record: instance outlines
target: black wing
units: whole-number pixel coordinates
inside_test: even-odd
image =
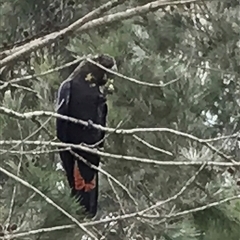
[[[64,81],[60,86],[58,91],[57,104],[57,113],[59,114],[68,116],[69,114],[69,104],[71,92],[71,82],[69,81]],[[57,118],[56,122],[56,126],[57,136],[59,140],[63,142],[67,142],[67,131],[68,121],[58,118]]]
[[[57,106],[57,113],[68,116],[69,114],[69,104],[71,93],[71,82],[69,81],[64,81],[60,86],[58,91]],[[74,188],[74,174],[73,176],[74,170],[74,158],[70,152],[68,151],[60,151],[60,156],[62,163],[62,165],[66,173],[70,188]],[[57,136],[60,141],[66,143],[68,142],[68,135],[67,137],[68,130],[68,126],[69,122],[60,118],[57,118],[56,122],[56,126]]]

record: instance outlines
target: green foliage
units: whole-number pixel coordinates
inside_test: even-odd
[[[102,53],[108,53],[116,58],[119,72],[141,82],[164,85],[161,87],[152,87],[115,76],[115,92],[108,100],[109,107],[108,126],[115,127],[120,123],[120,128],[157,127],[170,128],[191,134],[202,139],[235,133],[239,132],[239,32],[240,26],[238,1],[215,1],[192,6],[168,8],[124,21],[93,29],[70,39],[64,39],[33,54],[23,63],[16,63],[13,68],[7,69],[3,80],[30,74],[39,74],[70,61],[72,56]],[[187,214],[163,220],[165,215],[189,210],[239,194],[239,186],[236,185],[237,171],[232,175],[227,173],[227,169],[218,167],[206,167],[180,197],[146,214],[158,214],[158,217],[136,218],[120,221],[114,226],[120,239],[202,240],[239,240],[240,218],[240,204],[239,200]],[[100,175],[100,184],[99,217],[122,214],[122,206],[127,214],[146,208],[177,194],[190,177],[194,175],[198,168],[189,166],[162,166],[121,159],[102,158],[102,168],[113,176],[127,188],[138,204],[138,210],[129,195],[113,182],[114,191],[105,175]],[[105,1],[75,1],[74,9],[69,5],[69,1],[0,1],[1,11],[0,32],[0,44],[29,40],[26,36],[22,36],[23,29],[27,29],[31,37],[51,32],[68,25]],[[83,216],[76,213],[79,208],[78,204],[71,198],[64,173],[56,168],[59,159],[55,149],[48,146],[29,146],[23,143],[17,146],[1,146],[1,157],[0,166],[15,174],[21,162],[20,177],[38,189],[65,210],[82,222]],[[144,133],[129,135],[110,134],[106,140],[105,151],[116,154],[141,157],[162,161],[224,161],[226,160],[204,145],[174,134],[164,132]],[[33,191],[0,173],[0,224],[8,218],[13,187],[17,187],[12,217],[12,222],[16,222],[22,231],[71,224],[70,220]],[[7,88],[2,93],[1,106],[20,112],[26,112],[38,110],[54,111],[56,92],[60,84],[72,70],[67,69],[20,82],[19,85],[35,90],[30,92],[20,88]],[[0,116],[0,140],[53,140],[55,136],[55,120],[51,118],[42,118],[18,120],[4,114]],[[80,239],[83,233],[78,228],[31,235],[31,239]],[[237,148],[236,139],[211,142],[217,149],[237,160]],[[110,231],[109,225],[101,225],[89,229],[100,234]],[[144,4],[148,1],[130,1],[116,8],[122,10],[132,5]],[[139,138],[156,147],[169,151],[172,155],[166,154],[148,147]],[[61,182],[65,187],[59,188]]]

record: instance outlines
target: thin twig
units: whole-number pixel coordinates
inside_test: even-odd
[[[173,214],[165,215],[163,219],[158,224],[166,222],[168,219],[173,218],[181,217],[189,214],[205,210],[205,209],[213,207],[229,202],[240,199],[240,194],[235,196],[223,199],[219,201],[216,201],[200,207],[187,210],[183,211]],[[43,233],[68,229],[72,229],[76,226],[72,224],[73,225],[66,225],[40,229],[27,231],[25,232],[18,233],[10,236],[15,238],[38,234],[39,233]],[[108,219],[103,219],[95,221],[88,222],[81,224],[84,226],[94,226],[100,224],[104,224],[109,222],[121,220],[137,216],[137,213],[136,215],[132,214],[124,214],[126,215],[122,215]],[[4,238],[0,238],[0,239],[4,240]]]
[[[111,186],[112,189],[116,197],[120,207],[122,214],[126,214],[125,210],[124,209],[120,198],[117,192],[117,191],[114,186],[111,179],[109,178],[107,178],[108,181],[110,186]]]
[[[43,128],[44,128],[45,125],[50,121],[51,117],[49,117],[44,123],[33,132],[20,142],[14,146],[13,146],[9,149],[8,150],[10,151],[15,148],[19,146],[20,144],[24,144],[25,141],[29,139],[35,135]],[[0,153],[0,155],[4,155],[3,154],[8,152],[9,151]]]
[[[86,58],[84,56],[83,58],[79,58],[75,60],[58,67],[49,70],[38,74],[29,75],[17,78],[12,79],[7,82],[4,82],[4,84],[0,86],[0,90],[2,90],[9,87],[9,86],[13,84],[18,83],[25,80],[30,80],[34,78],[45,76],[47,75],[58,71],[73,65],[76,64]]]
[[[11,220],[13,212],[15,199],[16,195],[17,187],[15,184],[13,188],[12,196],[9,209],[9,214],[7,219],[4,225],[6,226],[10,224],[11,222]],[[17,168],[17,172],[16,175],[19,176],[22,164],[23,158],[23,146],[21,146],[20,154],[20,158],[19,163]],[[19,125],[19,120],[17,123],[21,139],[23,140],[23,136],[20,124]]]
[[[178,193],[173,196],[169,198],[164,201],[160,201],[153,205],[138,213],[141,215],[144,215],[145,212],[155,209],[162,205],[170,202],[171,201],[175,200],[184,193],[189,186],[194,182],[196,178],[203,169],[205,168],[206,164],[207,163],[203,163],[198,170],[186,183],[181,189]]]
[[[152,87],[164,87],[164,84],[157,84],[148,82],[144,82],[131,77],[128,77],[122,74],[107,68],[96,62],[89,58],[86,58],[86,60],[92,63],[106,71],[112,74],[121,78],[137,84],[140,85],[142,85]]]
[[[101,168],[94,165],[89,162],[81,156],[75,153],[74,151],[70,150],[70,153],[75,157],[81,161],[82,161],[91,168],[92,168],[100,172],[108,178],[112,180],[113,181],[125,191],[129,197],[134,203],[137,207],[138,205],[138,204],[127,188],[115,178],[110,174]]]
[[[223,136],[215,138],[207,139],[201,139],[197,137],[190,134],[175,130],[167,128],[143,128],[123,129],[109,128],[96,124],[92,124],[93,127],[97,129],[111,133],[122,134],[127,134],[131,135],[135,133],[144,132],[166,132],[174,134],[183,137],[193,140],[206,146],[212,151],[220,156],[225,159],[234,163],[237,162],[230,156],[228,156],[222,152],[218,150],[213,146],[209,144],[209,142],[214,141],[220,140],[228,138],[232,138],[237,137],[238,133],[228,136]],[[51,112],[45,111],[39,111],[24,113],[22,114],[20,113],[4,107],[0,107],[0,113],[3,113],[12,117],[14,117],[21,120],[28,119],[35,119],[36,116],[50,116],[56,118],[60,118],[64,120],[70,121],[75,123],[85,125],[83,126],[88,126],[88,122],[81,120]]]
[[[118,129],[114,128],[104,127],[98,124],[93,123],[92,126],[97,129],[111,133],[122,134],[130,135],[142,132],[165,132],[170,133],[191,139],[196,141],[200,143],[207,143],[221,140],[229,138],[234,138],[239,134],[237,133],[232,135],[216,137],[217,138],[202,139],[190,134],[168,128],[142,128],[122,129]],[[0,107],[0,113],[5,114],[11,117],[13,117],[20,120],[32,119],[33,118],[42,116],[43,117],[50,117],[58,118],[86,126],[90,125],[89,124],[88,122],[56,113],[48,111],[35,111],[23,113],[20,113],[8,108],[4,107]]]
[[[82,143],[84,144],[82,145],[92,148],[94,148],[98,146],[107,139],[110,135],[111,134],[112,134],[111,132],[110,134],[106,134],[103,139],[102,139],[96,143],[91,145],[87,144]],[[122,125],[123,121],[122,119],[117,125],[116,128],[116,130],[119,129],[120,126]]]
[[[166,83],[161,83],[157,84],[148,82],[141,81],[131,77],[128,77],[122,74],[107,68],[95,61],[90,58],[87,57],[86,60],[108,72],[123,79],[124,79],[136,84],[151,87],[162,87],[162,88],[167,86],[181,79],[182,76],[184,75],[188,68],[190,64],[192,59],[193,54],[192,52],[191,58],[188,62],[188,63],[183,71],[182,71],[183,73],[175,79],[172,80]],[[177,62],[176,64],[178,64]]]
[[[112,0],[104,4],[98,8],[90,12],[67,27],[57,32],[54,32],[46,35],[37,39],[35,39],[29,43],[26,44],[11,50],[3,52],[2,55],[10,55],[6,57],[1,61],[0,62],[0,67],[1,67],[19,58],[24,55],[28,54],[52,43],[57,40],[61,37],[71,36],[71,34],[82,26],[86,23],[96,18],[105,12],[122,3],[125,0]]]
[[[44,154],[53,153],[57,153],[61,151],[65,151],[70,149],[68,146],[67,148],[63,148],[59,149],[58,148],[51,150],[41,150],[37,151],[33,150],[27,151],[21,151],[21,153],[19,151],[0,149],[0,152],[6,153],[17,154],[21,154],[26,155],[28,154],[37,155]]]
[[[5,90],[9,87],[11,87],[11,86],[25,91],[27,92],[34,93],[38,99],[42,100],[43,99],[39,93],[35,90],[32,89],[28,87],[23,86],[16,84],[12,84],[8,82],[7,83],[2,81],[0,81],[0,83],[2,83],[4,84],[0,86],[0,91]]]
[[[209,166],[220,166],[224,167],[229,166],[240,166],[240,162],[225,162],[203,161],[161,161],[153,159],[137,157],[133,156],[129,156],[114,154],[106,152],[100,151],[96,149],[89,148],[78,144],[73,144],[61,143],[50,141],[24,141],[24,144],[28,145],[32,145],[41,146],[39,145],[58,147],[67,147],[79,149],[90,153],[96,154],[103,157],[107,157],[117,159],[121,159],[129,161],[134,161],[144,163],[153,164],[163,166],[197,166],[201,165],[205,163]],[[3,145],[9,145],[20,144],[23,142],[19,140],[1,140],[0,142],[0,146]]]
[[[152,149],[159,152],[164,153],[168,155],[172,156],[174,155],[170,152],[154,146],[144,140],[139,137],[135,135],[132,136],[136,139],[136,140],[140,142],[151,149]]]
[[[163,223],[167,221],[168,219],[172,218],[176,218],[184,216],[190,214],[205,210],[206,209],[220,205],[228,202],[240,199],[240,194],[235,196],[225,198],[221,200],[206,204],[206,205],[199,207],[183,211],[178,212],[178,213],[166,215],[164,217],[159,223]]]

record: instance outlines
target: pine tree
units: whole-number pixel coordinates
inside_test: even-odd
[[[190,163],[202,161],[227,162],[231,159],[238,161],[238,142],[236,136],[216,141],[206,142],[200,140],[235,134],[239,132],[239,40],[239,5],[236,0],[198,3],[167,7],[160,10],[103,26],[66,38],[40,50],[25,59],[25,63],[19,62],[2,70],[0,78],[4,81],[33,73],[37,75],[73,60],[77,56],[100,53],[107,53],[116,58],[119,73],[128,77],[114,76],[115,93],[108,99],[109,109],[108,126],[122,129],[143,128],[168,128],[176,131],[142,132],[128,135],[112,133],[107,137],[104,151],[109,153],[163,161],[172,161],[172,165],[161,165],[136,161],[103,157],[101,168],[119,181],[128,189],[128,193],[102,173],[100,181],[100,194],[98,218],[123,215],[143,210],[159,202],[159,207],[149,211],[145,215],[117,221],[115,225],[105,224],[88,227],[99,239],[102,234],[109,239],[214,240],[239,240],[240,218],[239,199],[221,204],[217,202],[240,194],[237,182],[239,175],[237,168],[206,166],[196,175],[201,166],[181,165],[175,167],[174,163],[186,161]],[[1,146],[1,167],[18,176],[35,187],[82,223],[87,221],[82,214],[77,214],[79,207],[70,197],[64,173],[56,168],[59,158],[55,148],[47,146],[24,145],[24,140],[55,141],[55,118],[16,119],[3,113],[0,117],[1,140],[22,140],[23,144]],[[0,31],[4,32],[0,40],[6,51],[5,41],[15,45],[17,41],[28,40],[23,31],[32,28],[29,32],[30,36],[40,36],[67,26],[105,1],[93,1],[89,3],[80,1],[69,1],[63,6],[59,5],[62,1],[42,1],[24,1],[13,3],[0,1],[4,13]],[[71,220],[36,193],[0,172],[1,192],[0,223],[17,223],[20,232],[57,226],[73,224]],[[60,84],[73,70],[73,66],[46,75],[40,76],[1,88],[1,105],[19,113],[41,110],[54,112],[56,92]],[[30,239],[79,239],[84,233],[77,227],[70,226],[66,229],[30,235]],[[145,4],[149,1],[128,1],[116,7],[111,13],[135,6]],[[181,195],[162,205],[161,202],[177,194],[192,176],[196,177]],[[188,136],[181,136],[181,132],[196,136],[195,141]],[[206,209],[200,208],[214,202],[218,204]],[[20,16],[13,23],[9,24],[14,15]],[[188,209],[200,209],[188,214]],[[25,30],[15,31],[18,26]],[[16,186],[16,193],[13,198],[13,190]],[[43,25],[49,29],[42,30]]]

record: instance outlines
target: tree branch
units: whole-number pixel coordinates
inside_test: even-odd
[[[67,212],[59,206],[52,200],[35,187],[24,180],[15,175],[11,173],[5,169],[1,167],[0,168],[0,172],[4,173],[5,174],[9,177],[20,183],[26,187],[32,190],[42,197],[44,200],[61,212],[73,222],[80,228],[88,235],[92,237],[93,239],[98,240],[98,238],[96,237],[83,226],[77,219],[72,216]],[[6,235],[5,238],[6,240]]]
[[[164,153],[170,156],[172,156],[174,155],[170,152],[154,146],[142,139],[134,134],[133,136],[138,142],[142,142],[141,143],[149,148],[159,152]]]
[[[195,208],[183,211],[173,214],[165,215],[164,217],[160,222],[159,220],[159,224],[168,221],[166,220],[172,218],[176,218],[180,217],[193,213],[205,210],[206,209],[220,205],[228,202],[240,199],[240,194],[235,196],[234,196],[222,199],[222,200],[217,201],[210,203],[207,204],[200,207]]]
[[[96,166],[92,164],[82,157],[71,150],[70,149],[70,153],[75,157],[86,164],[87,165],[91,168],[92,168],[100,172],[104,175],[109,179],[113,181],[125,191],[129,197],[134,203],[137,207],[138,205],[138,204],[127,188],[120,182],[110,174],[101,168]]]
[[[165,215],[163,218],[159,223],[163,223],[167,221],[167,219],[172,218],[183,216],[192,213],[200,211],[228,202],[235,200],[240,199],[240,194],[235,196],[223,199],[219,201],[213,202],[206,205],[200,207],[187,210],[174,214]],[[144,218],[145,217],[149,218],[149,216],[143,216],[145,212],[152,209],[147,208],[141,211],[136,212],[117,216],[118,217],[113,217],[109,219],[103,219],[95,221],[84,223],[81,225],[86,226],[92,226],[100,224],[103,224],[120,220],[123,220],[132,218],[136,217],[140,217]],[[35,234],[39,233],[48,232],[67,229],[74,228],[74,225],[63,225],[65,226],[60,226],[35,230],[30,231],[16,234],[11,236],[12,237],[21,237]],[[182,194],[191,183],[195,180],[197,175],[202,171],[205,166],[204,163],[195,174],[190,178],[179,192],[173,196],[163,201],[161,201],[154,207],[158,207],[167,203],[173,200],[174,200]],[[152,219],[156,218],[153,216],[151,216]]]
[[[4,82],[3,85],[0,86],[0,91],[3,90],[7,89],[11,84],[18,83],[25,80],[31,80],[31,79],[47,75],[58,71],[73,65],[76,64],[86,58],[82,57],[84,58],[79,58],[73,61],[67,63],[63,65],[47,71],[43,72],[39,74],[37,74],[29,75],[17,78],[12,79],[7,82]]]
[[[65,35],[71,36],[72,32],[76,30],[87,22],[92,20],[97,17],[98,17],[105,12],[120,4],[124,2],[126,0],[112,0],[92,11],[86,15],[60,31],[51,33],[43,37],[34,40],[29,43],[26,44],[11,50],[6,51],[2,53],[0,53],[0,56],[7,56],[1,61],[0,62],[0,68],[13,61],[14,61],[22,56],[23,56],[39,49],[52,43],[58,39],[60,37],[67,36]]]
[[[11,201],[9,209],[9,214],[7,219],[4,225],[6,225],[4,226],[10,225],[11,221],[14,208],[15,199],[17,191],[17,185],[14,185],[12,195]],[[16,175],[19,176],[23,160],[23,146],[21,146],[20,157],[17,169]],[[17,123],[18,127],[21,137],[22,141],[23,140],[23,136],[20,124],[19,123],[18,121]]]
[[[207,139],[201,139],[193,135],[179,131],[167,128],[142,128],[124,129],[108,128],[97,124],[93,124],[93,127],[97,129],[111,133],[130,135],[141,132],[164,132],[169,133],[190,139],[206,146],[212,151],[220,156],[225,159],[234,163],[237,162],[230,156],[228,156],[217,149],[213,146],[208,143],[211,142],[229,138],[234,138],[239,135],[238,134],[238,133],[231,135],[227,136],[223,136],[215,138]],[[33,119],[38,116],[41,116],[58,118],[87,126],[88,126],[88,122],[70,117],[47,111],[39,111],[23,113],[23,114],[20,113],[4,107],[0,107],[0,113],[3,113],[7,115],[21,120],[28,119]]]
[[[148,82],[141,81],[131,77],[128,77],[122,74],[112,70],[105,67],[93,60],[87,57],[86,60],[94,64],[100,68],[101,68],[107,72],[108,72],[123,79],[124,79],[136,84],[151,87],[165,87],[181,79],[182,76],[184,75],[188,68],[191,62],[191,60],[189,60],[187,65],[183,71],[182,71],[183,73],[175,79],[172,80],[166,83],[161,83],[157,84]]]
[[[129,161],[134,161],[144,163],[153,164],[163,166],[198,166],[204,164],[208,165],[209,166],[220,166],[224,167],[229,166],[240,166],[240,162],[225,162],[203,161],[160,161],[153,159],[137,157],[133,156],[129,156],[114,154],[106,152],[100,151],[96,149],[89,148],[80,144],[71,144],[61,143],[50,141],[24,141],[24,144],[29,145],[41,146],[41,145],[45,146],[62,147],[67,147],[79,149],[90,153],[96,154],[100,156],[105,157],[117,159],[121,159]],[[20,144],[23,142],[19,140],[1,140],[0,142],[0,146],[7,145],[11,145]]]
[[[164,218],[158,224],[163,223],[167,221],[167,219],[180,217],[189,214],[196,212],[202,211],[208,208],[209,208],[223,204],[229,202],[240,199],[240,194],[235,196],[223,199],[219,201],[216,201],[200,207],[187,210],[179,212],[180,213],[165,215]],[[75,225],[71,224],[73,225],[66,225],[53,227],[45,228],[23,232],[12,235],[8,235],[4,238],[0,238],[2,240],[6,239],[6,237],[10,237],[14,238],[27,236],[36,234],[49,232],[63,230],[67,229],[71,229],[75,227]],[[99,224],[103,224],[114,221],[123,220],[132,217],[133,214],[127,214],[123,215],[118,215],[120,216],[94,221],[88,222],[81,224],[84,226],[94,226]]]
[[[186,183],[180,190],[178,193],[164,201],[159,201],[155,204],[148,208],[147,208],[139,213],[141,214],[139,215],[144,215],[145,212],[152,210],[159,207],[160,206],[169,202],[175,200],[183,194],[190,185],[194,182],[196,178],[203,169],[205,168],[206,164],[207,163],[203,163],[198,170]]]
[[[51,43],[55,41],[60,37],[68,35],[69,37],[72,32],[78,29],[78,32],[83,32],[90,29],[94,28],[110,23],[130,18],[136,15],[143,14],[147,13],[151,11],[155,11],[163,7],[171,5],[180,5],[197,2],[197,0],[192,0],[170,1],[164,1],[160,0],[156,1],[140,6],[134,8],[128,9],[124,11],[112,14],[96,19],[92,20],[92,19],[122,2],[122,1],[118,0],[114,0],[116,1],[111,1],[107,3],[95,10],[89,13],[66,28],[58,32],[54,32],[39,39],[34,40],[31,42],[22,46],[21,48],[17,48],[17,51],[15,51],[10,55],[6,57],[0,61],[0,67],[4,66],[9,63],[15,61],[24,55],[28,54]]]
[[[194,140],[200,143],[207,143],[221,140],[230,138],[234,138],[239,135],[238,134],[238,133],[230,135],[207,139],[202,139],[190,134],[168,128],[142,128],[122,129],[118,129],[114,128],[104,127],[98,124],[96,124],[92,123],[93,127],[99,130],[106,131],[106,132],[119,134],[130,135],[137,133],[144,132],[165,132],[170,133],[187,138]],[[0,113],[13,117],[20,120],[24,120],[31,119],[33,118],[42,116],[43,117],[49,117],[60,118],[60,119],[69,121],[74,123],[81,124],[84,126],[88,126],[88,122],[56,113],[48,111],[35,111],[23,113],[20,113],[8,108],[2,107],[0,105]]]

